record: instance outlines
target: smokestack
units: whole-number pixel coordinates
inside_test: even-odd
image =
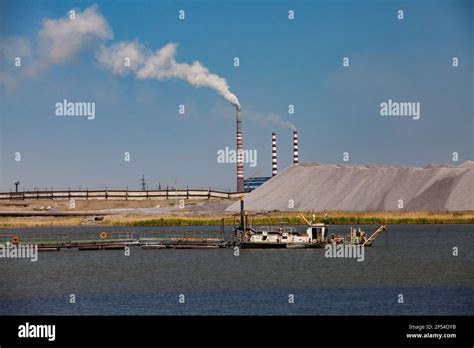
[[[293,135],[293,164],[299,164],[299,160],[298,145],[298,135],[297,130],[294,130]]]
[[[237,192],[243,192],[243,142],[242,138],[241,117],[241,108],[237,106],[237,134],[236,132],[237,140]]]
[[[276,140],[276,136],[275,132],[272,132],[272,177],[277,175],[278,172],[277,167],[277,151]]]

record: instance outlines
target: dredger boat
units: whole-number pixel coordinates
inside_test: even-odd
[[[310,222],[301,213],[300,216],[308,225],[304,233],[298,233],[295,227],[282,226],[256,227],[249,226],[247,219],[247,215],[244,209],[244,201],[241,197],[241,211],[240,224],[234,231],[240,247],[248,249],[281,248],[293,249],[294,248],[323,248],[328,244],[346,244],[372,246],[373,242],[381,233],[387,229],[386,226],[381,226],[368,238],[366,238],[366,233],[359,228],[351,228],[348,236],[329,234],[329,226],[325,223],[315,223],[313,218]]]

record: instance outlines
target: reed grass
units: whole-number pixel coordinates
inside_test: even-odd
[[[111,215],[105,217],[103,221],[91,223],[80,217],[33,217],[29,218],[19,217],[0,217],[0,228],[65,227],[87,225],[148,227],[157,226],[213,226],[222,224],[222,218],[225,218],[225,225],[232,225],[240,218],[239,214],[223,214],[218,213],[199,216],[191,216],[184,214],[157,215],[151,216],[140,215],[118,216]],[[318,212],[314,214],[314,221],[319,222],[325,221],[330,224],[384,224],[388,225],[395,224],[474,224],[474,211],[464,212],[328,212],[325,219],[325,213]],[[249,214],[249,222],[255,225],[276,225],[280,224],[299,225],[306,224],[295,212],[272,212],[264,214]],[[311,219],[313,212],[304,213],[307,219]]]
[[[474,224],[474,212],[405,212],[330,212],[325,218],[324,213],[314,214],[314,222],[321,222],[325,221],[330,224],[437,224]],[[195,217],[181,216],[145,217],[121,217],[117,218],[113,217],[104,221],[105,225],[130,226],[190,226],[219,225],[222,223],[221,219],[225,216],[225,225],[233,225],[232,217],[239,220],[239,215],[230,216],[217,214],[212,216]],[[306,224],[296,213],[270,213],[263,215],[259,214],[254,216],[249,215],[249,221],[255,225],[275,225],[279,224],[300,225]],[[309,220],[313,216],[310,212],[304,214]]]
[[[48,227],[58,227],[77,226],[81,225],[84,219],[79,217],[63,217],[59,218],[53,217],[29,218],[21,217],[0,217],[0,228],[25,228]]]

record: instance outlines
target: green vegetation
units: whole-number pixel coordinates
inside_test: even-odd
[[[474,213],[470,212],[434,213],[411,212],[403,213],[381,212],[335,212],[328,214],[326,218],[323,214],[319,213],[314,215],[314,221],[321,222],[325,221],[330,224],[396,224],[474,224]],[[223,215],[201,217],[173,216],[156,218],[138,217],[123,217],[106,219],[103,224],[118,226],[190,226],[221,225],[222,221]],[[306,223],[295,213],[269,213],[264,215],[260,214],[255,216],[249,215],[249,222],[254,225],[276,225],[280,224],[297,225],[301,225]],[[232,225],[239,218],[238,214],[231,217],[226,216],[225,225]],[[310,213],[303,214],[309,219],[313,214]]]
[[[233,225],[240,218],[239,214],[229,214],[217,213],[197,216],[183,214],[157,215],[153,216],[145,215],[134,215],[120,216],[110,215],[105,217],[103,221],[88,221],[81,217],[0,217],[0,228],[58,227],[87,225],[148,227],[155,226],[204,226],[221,225],[223,217],[226,225]],[[399,224],[474,224],[474,212],[467,212],[328,212],[326,222],[330,224],[354,225],[359,224],[384,224],[388,225]],[[271,212],[264,214],[248,214],[249,222],[254,225],[276,225],[280,224],[299,225],[305,225],[304,221],[295,212]],[[319,212],[314,215],[314,221],[323,222],[325,218],[325,213]],[[310,211],[303,214],[310,220],[313,215]]]

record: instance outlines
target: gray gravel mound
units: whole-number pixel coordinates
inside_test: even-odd
[[[315,163],[292,165],[246,196],[246,209],[250,211],[269,211],[273,210],[288,211],[390,211],[457,211],[474,210],[474,162],[468,161],[458,166],[440,165],[430,165],[423,168],[370,165],[361,166],[327,165]],[[239,211],[239,203],[230,206],[226,211]],[[401,200],[403,201],[403,208],[399,207]]]

